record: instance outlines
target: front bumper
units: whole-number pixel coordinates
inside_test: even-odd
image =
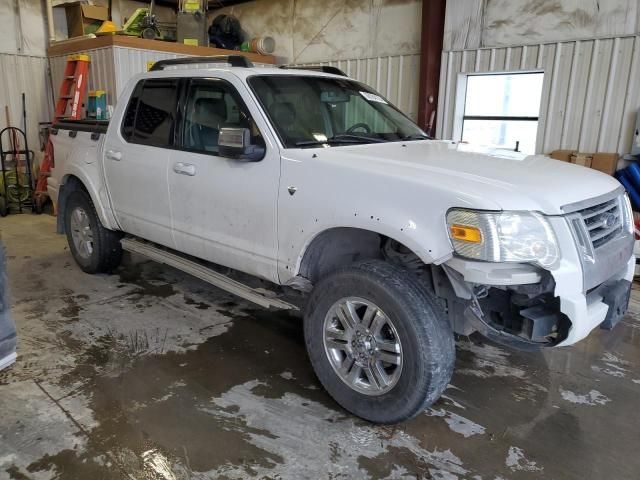
[[[571,345],[583,339],[594,329],[599,326],[610,330],[626,311],[628,304],[628,299],[635,268],[635,257],[631,256],[624,268],[597,287],[585,294],[580,292],[570,295],[560,295],[560,310],[572,321],[567,337],[557,346],[566,346]]]
[[[554,295],[560,299],[560,311],[567,316],[571,323],[567,336],[557,346],[566,346],[571,345],[583,339],[594,329],[602,324],[607,317],[609,306],[605,301],[608,291],[621,280],[632,283],[635,267],[635,257],[633,253],[634,238],[632,233],[624,232],[613,241],[603,246],[595,264],[590,264],[585,267],[587,261],[577,247],[571,227],[563,217],[554,217],[550,220],[559,241],[563,259],[555,269],[550,271],[555,281]]]
[[[587,269],[583,267],[585,260],[577,247],[569,223],[562,217],[550,217],[562,254],[561,260],[552,270],[546,271],[530,265],[514,264],[497,264],[467,260],[455,257],[446,263],[448,275],[459,300],[466,302],[464,313],[466,324],[460,329],[461,321],[453,322],[458,333],[469,333],[470,329],[479,331],[493,340],[522,348],[545,346],[567,346],[583,340],[595,327],[612,328],[626,311],[628,296],[635,269],[635,257],[633,253],[633,235],[624,231],[621,236],[603,247],[609,250],[602,252],[598,261]],[[480,292],[484,292],[486,297],[475,299]]]

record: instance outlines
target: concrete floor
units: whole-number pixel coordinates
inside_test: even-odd
[[[307,478],[566,479],[636,479],[640,470],[638,398],[640,391],[640,316],[631,312],[613,332],[597,331],[576,347],[535,353],[514,352],[474,338],[458,341],[456,374],[442,399],[416,419],[395,427],[376,427],[344,413],[320,387],[306,358],[300,319],[284,314],[265,312],[173,270],[148,262],[133,262],[109,277],[84,275],[73,262],[64,237],[55,235],[53,217],[22,215],[0,219],[0,229],[8,251],[14,318],[19,326],[18,363],[0,375],[0,478],[129,479]],[[633,312],[640,312],[639,295],[634,295]]]

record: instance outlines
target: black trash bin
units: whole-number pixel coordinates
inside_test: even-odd
[[[0,371],[14,363],[16,359],[16,327],[10,316],[10,309],[8,280],[4,247],[0,240]]]

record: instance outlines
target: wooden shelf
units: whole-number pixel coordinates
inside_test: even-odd
[[[267,64],[275,64],[275,58],[271,55],[264,55],[252,53],[208,47],[191,46],[178,43],[144,39],[135,37],[120,35],[105,35],[92,38],[87,38],[79,37],[50,45],[47,52],[50,57],[79,53],[88,50],[115,46],[128,48],[132,48],[196,56],[227,55],[233,54],[238,55],[243,55],[253,62]]]

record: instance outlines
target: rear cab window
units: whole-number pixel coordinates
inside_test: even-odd
[[[148,79],[140,81],[135,87],[124,115],[121,131],[124,138],[130,143],[146,145],[164,148],[173,147],[175,143],[175,135],[177,124],[177,108],[179,93],[179,79]]]

